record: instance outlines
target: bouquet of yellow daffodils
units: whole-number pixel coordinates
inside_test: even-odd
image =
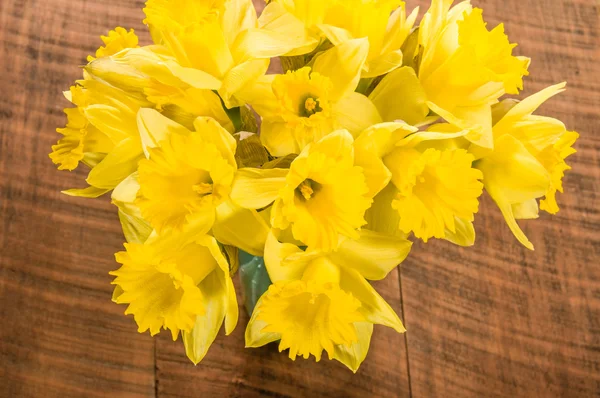
[[[517,55],[501,24],[489,31],[481,11],[468,1],[436,0],[417,24],[418,8],[408,13],[402,0],[270,0],[259,18],[251,0],[148,0],[144,9],[153,44],[140,47],[134,31],[119,27],[102,37],[104,44],[89,58],[82,77],[64,96],[74,105],[66,110],[68,121],[49,157],[62,170],[73,170],[81,163],[90,168],[86,188],[63,191],[68,195],[95,198],[111,192],[127,243],[115,257],[120,266],[114,273],[114,302],[128,305],[125,314],[132,314],[140,332],[169,330],[174,340],[181,334],[186,353],[195,364],[203,359],[222,326],[229,335],[238,323],[238,307],[233,278],[244,255],[264,259],[270,286],[258,292],[246,330],[246,347],[257,347],[277,341],[290,358],[314,356],[319,362],[323,351],[355,372],[367,355],[374,323],[405,332],[398,315],[368,282],[382,279],[408,256],[412,239],[443,239],[463,247],[475,244],[473,221],[483,189],[492,197],[518,241],[531,250],[533,246],[516,221],[537,218],[540,209],[553,214],[557,212],[556,192],[563,192],[562,179],[578,133],[568,131],[559,120],[534,114],[540,105],[566,88],[563,82],[520,101],[503,97],[520,93],[531,59]],[[268,74],[269,63],[278,56],[284,73]]]

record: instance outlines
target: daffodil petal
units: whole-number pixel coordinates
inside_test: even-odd
[[[403,262],[409,254],[412,244],[410,241],[402,238],[363,229],[359,233],[360,236],[358,240],[347,239],[342,242],[336,252],[332,253],[330,257],[335,263],[355,269],[365,278],[371,280],[380,280],[386,277],[388,273]]]
[[[347,41],[354,39],[352,33],[345,29],[331,25],[324,24],[320,24],[316,26],[329,40],[334,46],[336,46]]]
[[[399,229],[400,221],[399,213],[392,208],[391,204],[398,192],[393,184],[389,184],[374,197],[372,206],[366,211],[365,216],[367,223],[366,227],[370,230],[394,236],[398,236],[405,239],[407,235]]]
[[[278,2],[270,2],[263,11],[259,19],[260,29],[279,36],[278,40],[284,45],[288,47],[287,52],[279,55],[289,56],[306,54],[313,51],[319,45],[319,39],[313,35],[306,28],[303,22],[290,13]]]
[[[69,196],[79,197],[92,198],[97,198],[105,194],[111,190],[107,189],[100,188],[93,186],[89,186],[82,189],[70,189],[61,192]]]
[[[228,300],[223,278],[223,274],[220,270],[216,269],[201,282],[199,287],[203,295],[203,299],[205,304],[205,312],[197,316],[194,326],[190,332],[183,332],[183,342],[188,358],[196,365],[203,359],[217,336],[224,319]]]
[[[481,159],[475,166],[483,172],[485,187],[494,200],[509,204],[521,203],[526,201],[544,196],[550,185],[550,176],[544,167],[534,156],[530,154],[522,143],[510,135],[505,135],[497,139],[494,153],[488,157]]]
[[[367,355],[373,331],[373,324],[366,322],[358,322],[354,324],[358,340],[349,346],[341,345],[336,345],[334,348],[334,358],[343,364],[355,373],[356,373]]]
[[[524,202],[515,204],[512,205],[512,209],[515,219],[535,219],[539,218],[539,208],[538,203],[536,199],[531,199]]]
[[[264,121],[261,126],[261,132],[260,137],[263,144],[273,156],[281,157],[293,153],[298,153],[299,149],[290,127],[287,126],[287,123],[278,121],[270,122],[272,121]]]
[[[263,332],[263,329],[267,326],[266,322],[258,319],[258,316],[262,302],[262,297],[257,304],[245,331],[245,344],[246,348],[255,348],[260,347],[272,342],[279,340],[281,337],[279,333]]]
[[[396,9],[391,15],[388,22],[388,27],[384,41],[384,46],[382,51],[385,52],[401,48],[411,32],[419,13],[419,7],[415,8],[407,18],[405,7],[404,5]]]
[[[213,234],[218,241],[223,244],[235,246],[255,256],[263,256],[265,242],[269,231],[269,227],[264,220],[255,210],[246,209],[238,206],[230,201],[226,201],[217,207],[215,223],[213,227]]]
[[[409,67],[404,67],[395,70],[386,76],[369,96],[369,99],[374,103],[382,117],[383,121],[390,122],[397,120],[401,120],[411,125],[414,125],[424,120],[429,111],[427,104],[427,96],[413,69]]]
[[[232,47],[236,39],[244,31],[258,27],[258,20],[252,0],[230,0],[225,2],[224,6],[225,8],[222,19],[222,24],[226,39],[230,48]]]
[[[118,213],[119,219],[122,226],[123,233],[127,242],[143,244],[149,237],[153,230],[152,226],[142,218],[128,213],[119,208]]]
[[[278,195],[280,190],[285,184],[285,179],[288,173],[288,169],[268,169],[242,168],[236,172],[232,187],[231,196],[232,200],[241,206],[246,208],[255,209],[263,208],[274,202]]]
[[[399,49],[384,54],[368,62],[365,67],[366,70],[362,72],[362,78],[372,78],[383,75],[392,71],[398,68],[402,65],[403,61],[403,52]]]
[[[113,141],[117,143],[126,138],[137,135],[137,126],[135,122],[135,113],[128,108],[127,112],[109,105],[98,104],[85,107],[85,115],[89,122]]]
[[[365,317],[367,321],[375,324],[379,324],[390,327],[400,333],[404,333],[406,330],[398,316],[390,306],[360,274],[359,272],[353,269],[342,269],[341,276],[340,287],[345,291],[349,292],[361,302],[361,306],[359,310]]]
[[[112,189],[131,174],[137,170],[138,161],[143,158],[143,154],[140,139],[137,137],[131,137],[121,142],[97,165],[90,172],[86,181],[89,184],[96,187],[106,189]]]
[[[492,115],[490,105],[485,104],[455,109],[451,112],[429,101],[427,103],[430,109],[450,123],[464,130],[470,130],[466,138],[474,144],[484,148],[494,148],[492,129]]]
[[[339,100],[335,105],[333,111],[337,120],[337,124],[342,128],[346,129],[355,136],[367,128],[375,124],[381,123],[382,120],[376,107],[367,97],[359,93],[353,92]]]
[[[269,59],[252,59],[235,66],[227,72],[223,79],[222,85],[218,91],[227,108],[238,107],[244,105],[244,102],[237,98],[236,94],[252,83],[267,71],[269,64]]]
[[[148,148],[155,148],[159,146],[159,143],[167,138],[169,134],[177,133],[178,134],[189,134],[189,130],[164,116],[154,109],[143,108],[139,110],[137,117],[138,126],[143,150],[146,158],[149,158]]]
[[[564,82],[549,87],[537,93],[530,96],[518,103],[507,112],[501,120],[497,123],[495,127],[502,129],[504,125],[509,125],[536,111],[542,104],[552,97],[566,91],[566,83]]]
[[[302,262],[293,262],[289,261],[284,264],[284,260],[295,255],[302,255],[304,252],[295,245],[287,243],[280,243],[271,231],[267,237],[264,256],[265,264],[270,278],[273,282],[297,280],[301,279],[305,264]]]
[[[361,76],[361,72],[367,57],[369,49],[369,43],[367,38],[361,38],[348,41],[332,48],[319,55],[314,62],[313,71],[329,78],[333,83],[333,89],[331,95],[332,100],[338,100],[355,91]]]
[[[140,188],[138,177],[139,176],[137,172],[135,172],[122,181],[113,191],[111,196],[113,203],[117,204],[118,207],[121,204],[134,204],[138,192]]]
[[[463,219],[455,216],[454,225],[455,229],[453,232],[446,228],[444,239],[450,242],[460,246],[467,247],[474,245],[476,236],[474,227],[472,222]]]
[[[215,145],[222,155],[224,159],[226,159],[232,167],[236,167],[235,153],[237,144],[235,138],[214,119],[210,117],[198,117],[194,122],[194,127],[197,132],[201,132],[203,139]]]

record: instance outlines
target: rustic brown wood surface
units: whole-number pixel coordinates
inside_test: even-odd
[[[57,172],[46,156],[58,136],[53,129],[64,124],[62,91],[82,74],[78,67],[99,45],[98,36],[118,25],[135,28],[146,44],[150,40],[141,23],[143,0],[0,0],[0,397],[259,397],[336,397],[355,396],[396,397],[470,397],[493,396],[547,397],[600,397],[600,5],[594,0],[472,0],[483,8],[491,27],[502,21],[520,53],[534,58],[525,94],[567,79],[570,90],[543,107],[543,112],[560,118],[581,135],[559,203],[563,210],[556,216],[523,223],[537,250],[530,253],[517,244],[490,199],[484,199],[477,222],[478,240],[476,247],[464,250],[443,242],[416,245],[401,271],[401,284],[397,272],[376,286],[404,319],[409,332],[404,336],[377,326],[369,356],[356,376],[335,362],[291,361],[274,346],[244,350],[243,332],[247,317],[242,315],[237,329],[231,337],[219,336],[203,363],[195,368],[186,359],[180,342],[173,343],[166,334],[155,339],[137,333],[132,318],[123,316],[123,308],[112,303],[109,271],[115,268],[113,253],[121,249],[123,240],[115,211],[108,199],[88,200],[61,196],[60,189],[80,186],[86,171]],[[408,5],[428,6],[426,0],[412,1]]]

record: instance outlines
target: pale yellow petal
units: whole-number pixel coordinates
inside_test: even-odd
[[[111,190],[107,189],[99,188],[94,186],[90,186],[82,189],[70,189],[61,192],[69,196],[79,197],[92,198],[97,198],[105,194]]]
[[[97,104],[86,107],[84,112],[87,120],[114,142],[117,143],[129,137],[137,135],[136,115],[132,110],[128,109],[126,113],[119,109],[109,105]]]
[[[349,292],[361,302],[361,306],[359,310],[365,317],[366,321],[376,324],[379,324],[390,327],[400,333],[404,333],[406,330],[398,316],[388,303],[384,300],[358,271],[351,269],[344,269],[341,273],[341,277],[340,286],[344,291]]]
[[[194,125],[196,132],[200,133],[203,139],[215,145],[223,157],[232,167],[236,167],[235,155],[237,144],[235,138],[214,119],[210,117],[199,117],[194,121]]]
[[[372,206],[365,212],[365,219],[367,222],[366,228],[374,231],[393,236],[398,236],[405,239],[407,235],[399,229],[400,221],[399,213],[392,208],[391,204],[398,192],[393,184],[389,184],[374,197]]]
[[[455,217],[454,225],[455,229],[453,232],[446,228],[444,239],[453,243],[460,246],[467,247],[474,245],[476,236],[474,227],[472,222],[458,217]]]
[[[533,113],[545,102],[552,97],[566,91],[566,83],[564,82],[549,87],[533,95],[528,97],[511,108],[501,120],[497,123],[496,127],[502,129],[504,125],[509,125]]]
[[[230,0],[225,2],[225,8],[221,22],[225,36],[225,37],[230,48],[232,47],[236,39],[244,31],[258,27],[258,20],[252,0]]]
[[[337,251],[332,253],[330,257],[332,261],[339,265],[355,269],[365,278],[371,280],[380,280],[386,277],[388,273],[403,262],[409,254],[412,244],[410,241],[402,238],[372,231],[361,229],[359,240],[346,239],[341,243]]]
[[[360,366],[366,357],[369,349],[374,324],[366,322],[358,322],[354,324],[358,340],[350,346],[338,345],[334,346],[334,358],[343,364],[355,373],[357,372]]]
[[[345,42],[326,51],[317,57],[313,65],[313,71],[329,78],[333,83],[333,89],[331,93],[332,100],[338,100],[355,91],[361,76],[361,72],[367,57],[369,49],[369,43],[367,38],[361,39],[356,39]]]
[[[265,246],[264,260],[270,278],[273,282],[297,280],[301,279],[305,267],[305,263],[301,261],[290,262],[290,261],[284,263],[285,259],[291,256],[305,254],[302,250],[295,245],[288,243],[280,243],[272,232],[268,234]]]
[[[243,207],[253,209],[258,209],[263,208],[274,202],[279,195],[279,191],[285,184],[285,180],[289,170],[285,169],[267,169],[243,168],[237,171],[232,186],[231,197],[234,202]]]
[[[128,243],[136,243],[143,244],[149,237],[153,230],[152,226],[142,218],[127,213],[120,209],[118,211],[119,220],[122,226],[123,233]]]
[[[232,280],[227,273],[226,277],[227,295],[228,296],[227,309],[225,320],[225,332],[228,337],[234,330],[237,325],[239,318],[239,308],[235,288]]]
[[[539,208],[538,203],[536,199],[531,199],[521,203],[512,204],[512,208],[513,214],[516,219],[535,219],[539,218]]]
[[[388,22],[388,27],[384,41],[382,52],[387,52],[401,48],[411,32],[419,13],[419,7],[415,8],[407,18],[405,7],[404,5],[395,10],[391,15]]]
[[[199,286],[202,293],[205,307],[205,312],[197,316],[194,326],[191,331],[182,333],[183,342],[188,358],[196,365],[201,361],[216,338],[223,322],[225,315],[227,304],[227,299],[226,289],[221,270],[216,269],[202,281]]]
[[[431,102],[427,102],[430,109],[450,123],[464,130],[469,130],[469,134],[465,137],[474,144],[484,148],[493,148],[494,144],[492,130],[492,117],[491,106],[487,104],[466,107],[456,108],[451,112],[444,109]]]
[[[362,74],[362,78],[373,78],[389,73],[394,70],[398,68],[402,65],[403,61],[403,52],[399,49],[397,50],[385,53],[369,61],[368,61]]]
[[[230,69],[225,75],[223,79],[222,85],[218,91],[227,108],[238,107],[246,104],[243,101],[236,97],[237,93],[243,90],[266,72],[269,66],[269,59],[254,59],[242,63]]]
[[[138,174],[139,173],[135,172],[122,181],[119,185],[117,185],[113,191],[111,196],[112,200],[117,206],[121,207],[122,204],[132,204],[135,202],[140,186],[138,178]]]
[[[288,126],[286,122],[280,121],[276,121],[272,122],[268,121],[264,121],[261,126],[261,132],[260,136],[263,144],[272,156],[281,157],[293,153],[299,153],[300,149],[293,134],[292,129]]]
[[[216,212],[216,218],[213,227],[213,234],[218,241],[223,244],[235,246],[255,256],[263,256],[266,238],[270,228],[261,216],[254,210],[246,209],[238,206],[231,201],[226,201],[217,207]]]
[[[306,54],[311,52],[316,48],[319,43],[319,39],[306,28],[304,23],[289,12],[278,2],[270,2],[263,11],[259,19],[260,28],[280,35],[279,40],[288,41],[289,51],[283,55],[288,56]]]
[[[137,117],[138,126],[143,150],[146,158],[149,158],[148,148],[154,148],[158,147],[160,142],[164,140],[171,134],[189,134],[189,130],[164,116],[154,109],[143,108],[139,110]]]
[[[351,32],[343,28],[331,25],[324,24],[320,24],[316,26],[334,46],[336,46],[347,41],[354,39],[354,38]]]
[[[376,107],[367,97],[359,93],[353,92],[347,96],[342,98],[334,105],[333,112],[339,126],[347,130],[356,137],[360,133],[371,126],[383,122]]]
[[[266,322],[258,319],[258,316],[262,302],[262,297],[257,304],[245,331],[245,348],[255,348],[260,347],[272,342],[279,340],[281,337],[280,333],[263,332],[263,329],[267,326]]]
[[[90,172],[86,181],[89,184],[96,187],[106,189],[112,189],[131,174],[137,170],[137,164],[143,157],[141,142],[138,137],[131,137],[121,142],[95,167]]]
[[[383,121],[389,122],[397,120],[401,120],[411,125],[414,125],[424,120],[429,111],[427,104],[427,97],[413,69],[408,67],[403,67],[392,72],[386,76],[369,96],[369,97],[378,109]]]

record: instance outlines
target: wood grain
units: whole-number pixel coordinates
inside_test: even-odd
[[[141,21],[143,0],[0,0],[0,8],[0,356],[0,397],[198,397],[304,397],[374,396],[379,397],[474,397],[478,396],[567,397],[600,397],[600,130],[600,25],[598,4],[588,0],[475,0],[492,26],[504,20],[510,38],[520,44],[516,52],[534,58],[525,94],[567,79],[569,90],[543,107],[542,112],[559,118],[582,135],[559,203],[563,210],[556,216],[523,223],[525,231],[538,249],[532,253],[519,247],[490,199],[484,198],[477,222],[478,240],[476,247],[464,250],[443,242],[416,244],[408,261],[402,267],[402,283],[395,272],[376,286],[404,319],[408,332],[405,337],[383,327],[376,327],[369,356],[356,376],[334,361],[290,360],[273,345],[257,349],[243,349],[243,331],[248,318],[243,315],[233,336],[220,336],[201,365],[195,367],[186,360],[180,340],[174,343],[165,335],[155,339],[137,333],[133,320],[122,315],[123,308],[112,303],[109,271],[115,268],[113,253],[121,249],[123,240],[115,211],[107,199],[91,200],[69,198],[59,193],[61,189],[80,186],[86,171],[58,172],[46,156],[58,136],[53,130],[64,123],[63,109],[67,104],[59,94],[82,75],[78,66],[99,46],[98,36],[118,25],[135,28],[145,44],[150,41]],[[427,0],[408,0],[409,5],[427,6]]]
[[[138,3],[125,6],[118,0],[104,2],[21,0],[1,0],[0,8],[0,175],[0,397],[149,397],[155,394],[154,342],[150,337],[138,334],[131,319],[123,316],[124,309],[112,303],[109,271],[116,268],[113,254],[122,247],[122,237],[114,209],[107,199],[95,201],[70,198],[60,193],[61,189],[80,186],[85,176],[83,169],[73,173],[57,171],[48,157],[50,146],[58,137],[54,130],[66,122],[61,109],[69,105],[60,94],[82,74],[78,67],[98,45],[98,33],[104,32],[108,24],[129,24],[131,20],[139,20]]]

